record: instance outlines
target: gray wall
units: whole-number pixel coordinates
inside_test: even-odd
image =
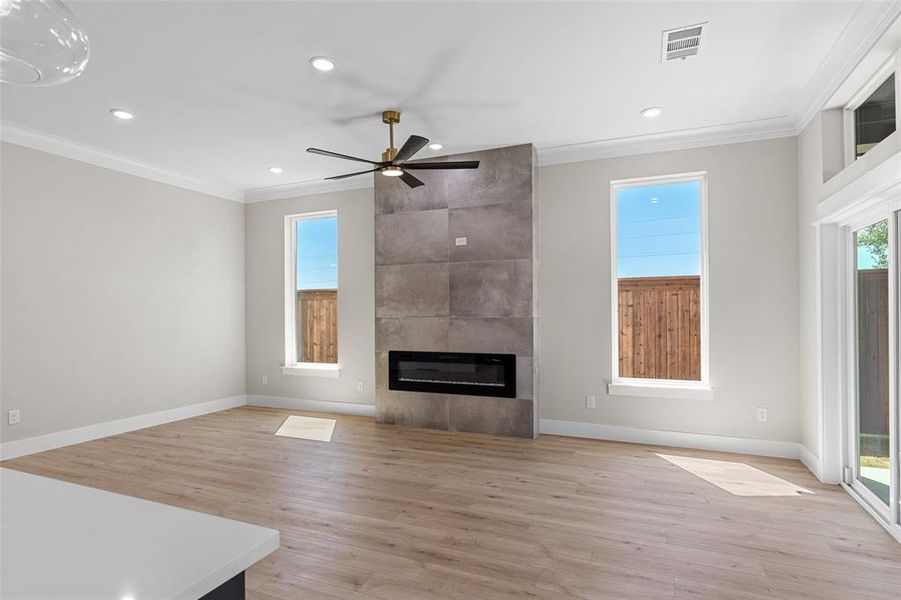
[[[478,170],[415,172],[426,184],[413,190],[397,180],[377,176],[375,188],[376,223],[375,238],[376,407],[378,422],[531,437],[535,432],[533,364],[536,307],[533,296],[535,248],[533,231],[535,159],[532,145],[525,145],[448,157],[442,160],[481,160]],[[510,353],[517,355],[517,399],[391,391],[387,387],[387,352],[392,350]],[[467,245],[456,246],[457,237],[467,237]]]
[[[245,363],[244,292],[244,207],[240,204],[3,142],[0,152],[2,211],[2,430],[3,442],[244,394]],[[20,408],[22,423],[8,427],[5,410]]]
[[[247,393],[290,399],[374,404],[374,326],[373,275],[374,269],[373,246],[374,213],[372,189],[360,189],[250,204],[246,205],[247,357]],[[338,214],[338,359],[341,369],[340,378],[336,379],[305,375],[282,375],[281,368],[284,361],[284,217],[289,214],[336,209]],[[364,392],[357,391],[354,384],[359,380],[364,380]],[[262,384],[262,375],[268,375],[268,384]]]
[[[2,407],[22,409],[23,424],[1,429],[5,441],[241,394],[245,391],[245,292],[246,288],[246,393],[306,400],[375,404],[374,206],[372,188],[243,205],[4,143],[2,151]],[[811,281],[812,239],[807,228],[814,194],[802,187],[799,219],[795,139],[783,139],[539,168],[541,271],[541,302],[542,418],[802,442],[814,450],[816,411],[812,396]],[[609,376],[609,179],[703,170],[710,173],[711,378],[717,394],[713,401],[607,397],[605,384]],[[283,217],[287,214],[334,208],[339,210],[340,379],[283,376]],[[753,412],[758,405],[770,408],[769,423],[757,423]],[[801,136],[801,173],[818,168],[805,166],[808,131]],[[586,394],[598,396],[598,409],[585,409]],[[804,343],[799,362],[799,300]],[[491,238],[488,242],[515,247],[517,241]],[[472,252],[474,247],[447,247],[448,252]],[[799,248],[804,269],[799,299]],[[466,227],[471,243],[484,234]],[[357,393],[354,382],[363,379],[366,391]],[[806,387],[798,385],[800,364]],[[482,329],[472,339],[489,338]]]
[[[541,417],[548,419],[798,442],[802,431],[799,410],[799,321],[798,268],[799,234],[796,139],[782,139],[538,168],[540,224],[540,303]],[[348,272],[371,273],[375,259],[371,230],[373,190],[367,189],[252,204],[247,206],[248,356],[248,392],[304,399],[374,402],[370,383],[375,372],[371,351],[374,347],[372,286],[363,290],[363,283],[344,279]],[[610,376],[609,273],[609,180],[698,170],[709,171],[710,220],[711,376],[716,398],[705,401],[606,396],[606,383]],[[362,234],[340,238],[340,285],[355,285],[360,317],[338,323],[343,346],[356,345],[361,353],[351,366],[342,354],[342,380],[272,376],[282,360],[282,218],[284,214],[337,207],[353,212]],[[443,348],[444,329],[420,328],[429,320],[412,317],[405,320],[417,333],[394,329],[392,336],[413,335],[422,349]],[[392,236],[393,248],[383,247],[380,252],[404,253],[411,247],[409,238]],[[417,241],[418,249],[434,251],[439,259],[453,239],[448,235],[439,246]],[[352,389],[357,372],[367,381],[367,392],[361,395]],[[769,408],[769,422],[758,423],[754,412],[759,405]],[[585,409],[585,395],[597,395],[597,409]],[[423,221],[416,230],[425,237],[436,230]],[[399,198],[401,208],[411,206],[412,196]],[[261,386],[259,375],[269,373],[269,386]],[[421,206],[438,200],[426,195]],[[491,339],[482,329],[475,338]],[[437,221],[437,230],[443,237],[443,222]],[[380,343],[377,350],[386,351],[388,343]]]
[[[541,272],[541,418],[547,419],[783,441],[799,441],[798,223],[796,138],[773,140],[610,159],[541,168],[539,172]],[[708,171],[709,223],[710,371],[714,400],[685,400],[607,396],[606,385],[611,376],[609,183],[613,179],[692,172]],[[755,407],[769,408],[768,423],[756,422]],[[597,395],[597,409],[586,409],[585,395]]]

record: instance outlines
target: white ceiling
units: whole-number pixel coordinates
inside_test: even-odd
[[[855,47],[873,32],[865,30],[879,2],[599,2],[595,3],[443,2],[393,3],[371,2],[70,2],[92,41],[92,57],[83,77],[53,88],[2,87],[2,121],[54,135],[184,176],[246,189],[310,180],[349,171],[354,164],[304,153],[309,145],[376,159],[385,147],[387,131],[376,115],[385,108],[401,108],[400,139],[414,132],[445,144],[442,153],[531,142],[540,149],[703,128],[746,130],[791,127],[832,82],[833,74],[823,72],[834,47]],[[661,30],[708,21],[700,57],[673,64],[660,64]],[[307,61],[313,55],[333,56],[338,66],[331,74],[313,71]],[[111,106],[135,112],[134,121],[120,122],[109,115]],[[654,121],[643,118],[638,111],[652,105],[663,106],[665,113]],[[274,164],[285,169],[278,177],[267,171]]]

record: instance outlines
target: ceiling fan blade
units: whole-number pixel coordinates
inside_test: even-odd
[[[357,172],[336,176],[328,177],[324,179],[328,180],[334,180],[347,178],[369,173],[372,173],[380,170],[380,168],[373,169]]]
[[[325,156],[367,163],[381,166],[382,163],[365,159],[337,153],[316,148],[308,148],[307,151],[311,153]]]
[[[424,185],[424,183],[410,173],[404,172],[399,178],[407,185],[411,188],[415,188]]]
[[[415,135],[411,135],[400,149],[394,159],[393,163],[401,163],[409,159],[425,146],[430,141],[423,137]]]
[[[458,161],[454,162],[426,162],[403,164],[404,169],[419,170],[434,170],[457,169],[476,169],[479,167],[480,161]]]

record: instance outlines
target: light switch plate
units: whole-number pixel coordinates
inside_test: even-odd
[[[20,409],[13,409],[8,411],[8,425],[14,425],[19,424],[21,420],[20,415]]]
[[[467,237],[456,237],[455,240],[455,245],[458,246],[466,246],[467,244]]]

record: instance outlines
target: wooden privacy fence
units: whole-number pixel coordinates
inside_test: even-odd
[[[331,289],[319,289],[315,290],[297,290],[297,329],[298,359],[302,362],[327,363],[337,363],[337,290]]]
[[[888,435],[890,422],[889,409],[889,368],[888,351],[890,331],[888,321],[889,314],[888,303],[889,298],[887,269],[871,269],[857,271],[857,350],[859,422],[860,432],[866,434]]]
[[[619,331],[618,344],[619,376],[624,377],[682,380],[701,380],[700,319],[700,276],[673,276],[669,277],[618,278],[618,311]]]

